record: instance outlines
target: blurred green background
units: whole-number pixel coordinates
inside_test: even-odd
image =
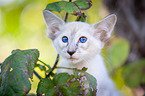
[[[31,49],[35,48],[39,50],[40,52],[40,57],[39,59],[51,65],[52,66],[55,60],[57,54],[55,50],[52,45],[51,40],[47,38],[46,31],[46,26],[44,22],[42,14],[42,10],[45,9],[46,5],[50,3],[58,1],[59,0],[0,0],[0,63],[2,62],[10,55],[12,50],[16,49],[20,49],[22,50],[27,49]],[[110,41],[106,44],[104,50],[103,48],[102,55],[104,56],[108,70],[109,70],[110,75],[117,85],[117,87],[124,95],[125,96],[133,96],[132,91],[132,90],[125,85],[121,75],[122,67],[122,66],[127,58],[129,51],[129,45],[127,41],[121,38],[116,37],[113,35]],[[100,20],[109,14],[109,13],[104,6],[102,0],[92,0],[93,5],[90,9],[86,11],[87,19],[86,23],[92,24]],[[31,93],[35,93],[38,81],[38,80],[34,75],[34,78],[32,84],[32,88],[30,92]],[[70,21],[74,20],[73,16],[69,15],[69,17],[68,21]],[[36,71],[40,72],[41,76],[43,76],[43,72],[42,71],[41,73],[39,69],[36,69]],[[64,19],[64,15],[62,14],[56,14],[61,17]],[[122,53],[119,53],[118,50],[122,51]]]

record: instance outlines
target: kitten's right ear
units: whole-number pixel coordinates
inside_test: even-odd
[[[47,31],[48,35],[49,38],[53,40],[54,40],[59,33],[60,27],[64,24],[66,23],[60,18],[51,12],[47,10],[43,10],[43,16],[48,29]]]
[[[94,36],[98,38],[103,42],[107,41],[111,36],[111,34],[113,30],[117,20],[117,16],[115,14],[111,14],[113,15],[110,15],[106,17],[98,22],[92,25],[93,29],[95,30],[93,36]]]

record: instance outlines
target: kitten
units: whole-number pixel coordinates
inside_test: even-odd
[[[115,25],[117,17],[113,14],[108,16],[102,20],[92,25],[82,22],[74,22],[66,23],[61,19],[51,12],[47,10],[45,10],[44,9],[43,14],[48,30],[47,29],[48,36],[52,41],[54,46],[56,49],[58,53],[62,58],[62,60],[60,62],[59,66],[63,67],[76,68],[81,69],[84,67],[88,68],[87,72],[94,76],[97,80],[97,96],[120,96],[120,94],[116,91],[113,83],[111,79],[110,79],[102,57],[99,53],[100,53],[102,48],[103,48],[105,41],[109,39],[111,37],[111,33]],[[58,73],[62,72],[66,72],[70,74],[73,72],[70,70],[62,69],[57,70]]]

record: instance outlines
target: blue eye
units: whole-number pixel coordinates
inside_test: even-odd
[[[66,43],[68,42],[68,37],[67,36],[63,36],[62,39],[63,42]]]
[[[85,43],[87,40],[87,38],[83,36],[84,37],[80,37],[80,39],[79,39],[81,43]]]

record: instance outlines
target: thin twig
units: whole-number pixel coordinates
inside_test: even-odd
[[[55,67],[58,69],[64,69],[75,70],[77,68],[73,68],[63,67]]]
[[[56,67],[58,63],[59,59],[59,54],[57,54],[57,57],[53,67],[52,68],[48,75],[46,75],[46,78],[50,76],[52,73],[52,72]]]
[[[52,68],[49,66],[49,65],[38,59],[38,61],[42,63],[42,64],[46,66],[50,69]]]
[[[38,59],[38,61],[42,63],[44,65],[50,69],[52,68],[49,66],[49,65]],[[42,78],[35,70],[33,71],[37,78],[39,78],[39,80]]]
[[[64,21],[67,22],[68,14],[69,13],[66,13]]]
[[[68,17],[68,13],[66,13],[64,21],[67,22]],[[72,2],[72,0],[69,0],[69,2]]]
[[[33,72],[39,80],[42,78],[34,69]]]
[[[80,72],[85,72],[82,67],[82,69],[73,68],[63,67],[55,67],[58,69],[63,69],[74,70],[72,71],[76,70]]]

